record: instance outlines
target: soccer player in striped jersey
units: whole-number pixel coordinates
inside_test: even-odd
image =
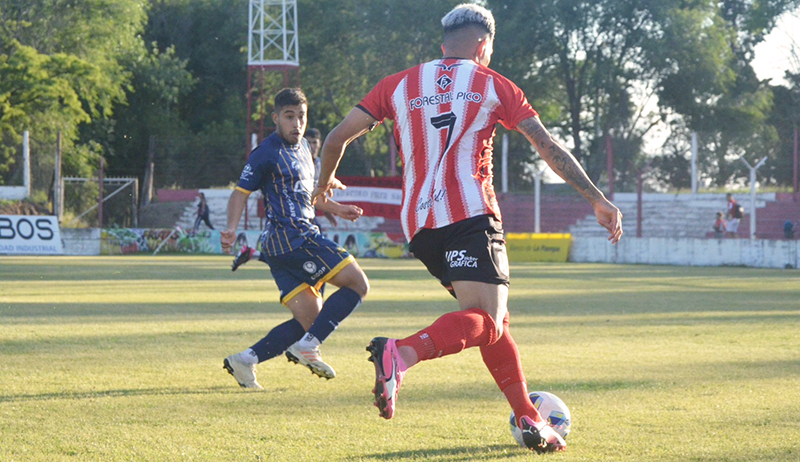
[[[242,387],[262,389],[257,381],[255,365],[284,353],[290,361],[306,366],[316,375],[330,379],[335,377],[335,371],[321,359],[319,346],[347,316],[357,308],[370,289],[367,277],[350,254],[333,242],[323,237],[313,221],[315,214],[311,200],[315,169],[308,142],[303,137],[307,121],[307,99],[299,88],[282,89],[275,97],[273,119],[277,130],[252,151],[227,205],[227,228],[221,232],[221,247],[228,253],[236,238],[236,231],[249,194],[260,189],[265,199],[269,229],[263,250],[280,293],[280,300],[291,312],[292,318],[274,328],[262,339],[244,351],[225,358],[223,365]],[[322,303],[319,289],[326,281],[340,288]],[[332,204],[332,208],[321,204],[320,210],[337,213],[342,204]],[[357,207],[356,216],[362,213]]]
[[[591,181],[575,158],[551,136],[516,84],[488,68],[493,50],[495,23],[491,12],[474,4],[460,4],[443,17],[443,57],[383,78],[328,136],[323,146],[322,169],[313,199],[323,201],[340,185],[334,174],[347,145],[386,119],[395,120],[394,133],[404,166],[401,220],[412,252],[457,299],[461,310],[443,315],[430,326],[404,339],[374,338],[368,347],[377,374],[373,394],[382,418],[393,418],[398,391],[408,368],[420,362],[460,352],[467,347],[479,347],[484,362],[513,409],[528,448],[538,452],[565,451],[565,442],[542,418],[529,399],[518,348],[510,334],[507,305],[509,274],[501,217],[492,182],[492,140],[497,122],[522,133],[556,173],[581,193],[591,203],[599,223],[608,230],[613,244],[622,236],[622,214]]]

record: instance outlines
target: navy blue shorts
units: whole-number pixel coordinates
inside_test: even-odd
[[[280,300],[283,305],[305,289],[310,287],[318,297],[320,287],[355,260],[346,250],[319,234],[315,234],[307,239],[305,244],[299,248],[284,254],[275,256],[265,256],[269,265],[274,279],[280,291]]]

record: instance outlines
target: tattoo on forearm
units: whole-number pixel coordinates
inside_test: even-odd
[[[571,153],[553,139],[551,135],[542,124],[532,118],[524,121],[516,128],[525,135],[541,156],[558,175],[588,199],[598,198],[599,191],[589,178],[581,166]]]

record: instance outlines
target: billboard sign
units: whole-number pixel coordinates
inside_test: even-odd
[[[63,246],[58,222],[56,216],[18,215],[0,215],[0,254],[15,255],[63,255]]]

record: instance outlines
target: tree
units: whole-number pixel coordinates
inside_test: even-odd
[[[460,2],[451,0],[438,2],[411,0],[400,2],[393,0],[320,2],[315,0],[301,0],[298,5],[300,29],[300,55],[303,86],[310,102],[311,123],[326,133],[342,120],[381,78],[409,67],[441,56],[441,17]],[[388,173],[388,144],[393,142],[392,123],[385,123],[371,134],[351,144],[340,168],[341,175],[384,175]]]
[[[120,63],[123,57],[142,51],[139,34],[146,14],[141,2],[134,0],[86,0],[79,2],[57,2],[42,0],[5,0],[0,9],[0,117],[0,173],[14,161],[12,154],[23,130],[30,129],[33,137],[53,152],[57,131],[63,133],[64,175],[85,176],[94,172],[101,149],[97,143],[79,139],[81,126],[110,117],[115,105],[125,101],[124,89],[129,79],[129,74]],[[34,188],[45,189],[52,183],[52,176],[34,174]]]
[[[752,48],[774,24],[775,18],[797,1],[785,0],[761,2],[743,1],[704,2],[671,0],[630,2],[621,0],[548,0],[529,3],[504,0],[488,0],[498,22],[497,68],[522,86],[546,123],[562,136],[594,181],[599,181],[605,168],[603,136],[610,135],[614,141],[617,179],[625,183],[627,166],[642,156],[643,140],[650,131],[672,118],[686,117],[692,130],[704,125],[718,134],[726,131],[725,120],[738,116],[746,127],[757,128],[769,106],[769,94],[750,78]],[[710,148],[728,158],[730,149],[744,149],[743,142],[755,136],[763,146],[772,137],[768,129],[758,133],[751,130],[733,138],[737,126]],[[528,151],[519,148],[528,162],[536,158]]]
[[[793,157],[794,143],[794,133],[800,126],[800,83],[800,73],[786,73],[787,86],[772,86],[774,97],[774,106],[768,121],[770,126],[774,126],[779,135],[779,141],[774,158],[767,162],[761,170],[766,170],[773,179],[779,184],[788,186],[793,184],[794,161]]]

